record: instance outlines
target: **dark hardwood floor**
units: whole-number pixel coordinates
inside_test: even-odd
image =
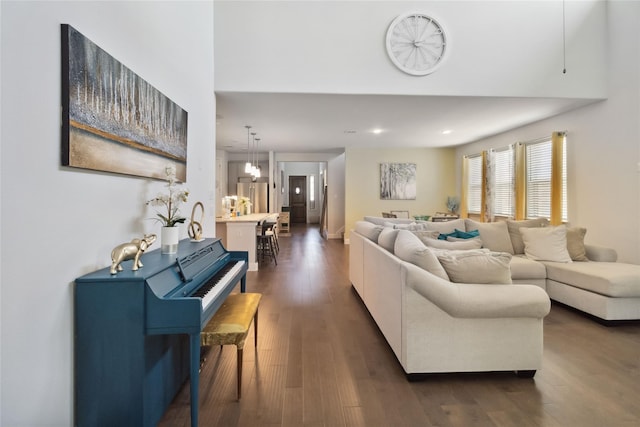
[[[543,366],[533,379],[521,379],[510,373],[448,374],[429,375],[410,383],[392,352],[348,280],[348,247],[339,240],[323,240],[317,228],[293,225],[290,237],[281,237],[278,265],[262,265],[260,271],[248,273],[247,291],[264,294],[260,308],[258,347],[254,347],[251,332],[244,349],[242,400],[236,401],[236,347],[214,348],[209,352],[200,377],[200,426],[476,426],[556,426],[605,427],[640,426],[640,322],[608,327],[568,308],[554,304],[545,321],[545,342]],[[189,426],[189,391],[186,383],[158,425],[164,427]]]

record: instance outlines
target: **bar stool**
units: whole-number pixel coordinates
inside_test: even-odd
[[[268,257],[274,260],[274,261],[277,266],[277,261],[274,242],[273,223],[269,223],[264,221],[259,225],[257,226],[256,241],[256,258],[260,261]]]
[[[271,226],[271,229],[266,231],[265,234],[270,236],[272,237],[273,245],[276,254],[280,253],[279,252],[279,246],[278,235],[279,231],[278,224],[277,222],[267,222],[267,224]]]

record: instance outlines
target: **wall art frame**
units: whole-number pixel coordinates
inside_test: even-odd
[[[68,24],[61,24],[62,117],[61,124],[61,165],[71,167],[165,180],[165,169],[169,164],[175,167],[177,180],[186,182],[187,156],[187,127],[188,113],[150,84]]]
[[[385,200],[416,200],[416,163],[380,163],[380,199]]]

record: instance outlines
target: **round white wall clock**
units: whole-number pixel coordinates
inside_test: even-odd
[[[386,36],[386,44],[387,52],[392,62],[401,70],[409,74],[418,76],[430,74],[440,66],[447,50],[447,39],[442,26],[433,18],[421,13],[409,13],[398,16],[390,25]]]

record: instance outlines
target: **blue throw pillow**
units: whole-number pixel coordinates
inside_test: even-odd
[[[464,239],[468,239],[478,237],[479,235],[479,230],[474,230],[466,232],[461,230],[455,229],[453,237]]]
[[[455,231],[451,233],[440,233],[438,236],[438,240],[447,240],[447,237],[457,237],[457,233],[458,231],[456,228]]]

